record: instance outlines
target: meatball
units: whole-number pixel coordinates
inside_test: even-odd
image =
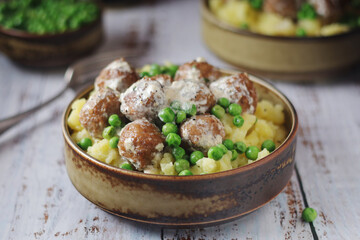
[[[101,89],[93,94],[84,105],[80,112],[79,117],[80,122],[85,129],[95,138],[100,138],[104,129],[108,124],[108,118],[113,114],[117,114],[121,116],[120,109],[120,104],[119,95],[116,91],[109,89]]]
[[[215,146],[221,143],[225,136],[225,132],[224,127],[220,120],[212,115],[198,115],[189,119],[181,125],[180,130],[180,134],[183,140],[184,145],[192,151],[197,150],[201,151],[206,153],[210,147]]]
[[[183,65],[179,66],[175,76],[175,81],[184,80],[192,80],[201,82],[207,84],[216,80],[221,77],[221,73],[218,69],[211,65],[207,63],[204,59],[200,58],[197,59],[197,60],[183,64]]]
[[[95,83],[95,90],[106,88],[110,88],[119,92],[123,92],[131,85],[138,80],[137,72],[126,62],[124,58],[115,60],[111,63],[101,71],[100,75],[96,78]]]
[[[264,11],[269,12],[275,13],[285,17],[289,17],[295,19],[297,15],[298,8],[300,4],[298,3],[301,1],[289,0],[265,0],[264,3]]]
[[[197,112],[201,114],[209,111],[211,107],[215,105],[216,101],[215,97],[208,87],[203,83],[191,80],[181,80],[173,82],[170,87],[166,88],[166,96],[168,103],[170,103],[175,100],[176,100],[183,104],[190,103],[195,104],[197,108]]]
[[[120,155],[125,158],[134,165],[137,170],[143,170],[146,166],[150,165],[152,160],[155,158],[156,154],[161,153],[164,147],[164,142],[165,140],[159,129],[156,126],[145,119],[138,119],[128,124],[121,130],[119,138],[118,147]]]
[[[157,81],[152,80],[148,78],[143,78],[129,87],[121,96],[121,111],[129,120],[133,121],[137,119],[145,118],[151,121],[155,120],[157,115],[158,111],[165,107],[166,103],[165,93],[162,85]]]
[[[318,15],[321,16],[324,23],[330,23],[339,20],[344,13],[344,7],[347,1],[339,0],[308,0],[310,1],[308,2],[314,6],[316,10]]]
[[[159,74],[161,75],[157,75],[149,78],[148,77],[144,77],[147,78],[151,80],[157,81],[164,87],[170,86],[172,84],[173,80],[170,75],[164,74]]]
[[[226,76],[210,84],[210,89],[215,96],[217,100],[223,97],[228,98],[232,103],[236,103],[242,106],[243,112],[254,113],[257,105],[257,97],[256,90],[253,84],[249,79],[247,73],[241,73],[230,76]]]

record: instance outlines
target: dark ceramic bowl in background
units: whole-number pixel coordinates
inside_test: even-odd
[[[72,101],[65,111],[62,121],[63,134],[65,142],[65,159],[67,172],[75,188],[87,199],[106,211],[124,218],[140,222],[178,228],[208,226],[228,222],[253,211],[264,205],[277,196],[287,184],[293,172],[298,123],[298,119],[294,108],[287,98],[270,84],[254,76],[249,76],[256,87],[260,99],[266,99],[284,106],[286,125],[288,136],[281,146],[268,156],[251,164],[235,169],[218,173],[183,177],[145,174],[137,171],[129,171],[114,167],[95,159],[79,148],[75,142],[70,138],[71,133],[67,125],[67,119],[71,110]],[[87,96],[94,88],[90,87],[77,95],[74,100]],[[234,74],[234,71],[223,71],[224,74]]]
[[[307,81],[322,80],[338,77],[355,65],[360,63],[360,29],[356,29],[349,32],[337,35],[325,37],[307,37],[303,38],[295,37],[270,36],[254,33],[250,31],[237,28],[219,20],[209,9],[208,0],[202,0],[201,12],[202,14],[202,32],[203,38],[207,46],[219,57],[229,63],[243,70],[269,78],[287,81]]]
[[[96,48],[100,43],[103,35],[102,22],[102,7],[98,5],[100,9],[99,17],[93,22],[83,26],[76,30],[62,33],[38,35],[39,34],[33,34],[23,31],[12,29],[5,29],[0,26],[0,51],[2,52],[14,61],[23,65],[37,67],[43,67],[64,66],[70,64],[75,60],[86,55]]]

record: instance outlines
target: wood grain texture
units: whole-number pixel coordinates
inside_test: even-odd
[[[360,84],[354,71],[354,81],[346,79],[338,79],[343,83],[330,83],[307,86],[282,84],[279,88],[288,94],[298,111],[300,124],[299,139],[297,149],[298,155],[296,159],[300,174],[303,180],[303,185],[308,199],[309,205],[318,210],[319,216],[314,225],[320,239],[360,239],[360,204],[359,199],[360,191],[358,174],[360,170],[360,148],[355,146],[360,146],[360,115],[358,111],[360,99]]]
[[[304,205],[297,178],[293,176],[290,183],[280,195],[264,207],[234,222],[210,228],[190,230],[186,229],[180,230],[166,229],[134,223],[111,215],[94,206],[81,196],[72,185],[67,176],[64,163],[60,118],[63,110],[75,94],[70,91],[60,99],[7,132],[0,137],[0,239],[313,239],[310,226],[299,219]],[[308,85],[276,83],[277,87],[285,93],[295,105],[300,119],[300,129],[296,160],[309,205],[318,210],[319,216],[314,224],[316,232],[320,239],[360,239],[360,211],[360,179],[358,175],[360,168],[360,117],[358,105],[360,101],[360,74],[355,71],[352,75],[333,83]],[[191,0],[173,1],[155,1],[137,6],[106,9],[104,22],[106,37],[105,41],[99,52],[122,48],[133,49],[144,49],[144,54],[139,61],[152,63],[167,60],[179,63],[203,56],[214,65],[227,68],[232,68],[218,59],[202,44],[198,2]],[[17,66],[0,54],[0,117],[2,118],[28,108],[50,97],[63,86],[62,77],[65,69],[33,70]]]

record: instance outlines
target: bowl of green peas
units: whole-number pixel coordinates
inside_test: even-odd
[[[121,117],[114,112],[106,120],[107,127],[98,133],[99,139],[92,141],[90,135],[80,127],[79,115],[86,101],[90,101],[90,112],[96,112],[102,116],[103,102],[111,99],[99,97],[104,93],[94,91],[94,86],[90,86],[78,94],[65,110],[62,121],[62,130],[64,138],[65,161],[68,175],[76,189],[87,199],[102,209],[117,216],[138,222],[176,228],[205,227],[225,223],[241,217],[263,206],[273,199],[284,189],[292,175],[294,167],[298,120],[296,112],[290,101],[278,90],[269,83],[257,77],[249,75],[249,79],[254,85],[260,101],[264,100],[283,106],[284,118],[284,132],[286,136],[276,148],[273,141],[263,141],[261,148],[272,153],[258,160],[254,161],[258,156],[260,150],[254,146],[247,147],[243,142],[234,142],[228,139],[208,150],[206,159],[202,151],[193,151],[188,157],[180,145],[187,133],[180,133],[181,137],[175,133],[184,128],[188,122],[189,130],[194,133],[208,124],[214,124],[214,134],[209,134],[209,138],[216,134],[216,123],[220,117],[225,121],[225,110],[231,114],[230,118],[238,133],[252,120],[258,121],[249,115],[239,116],[241,111],[237,104],[230,104],[228,99],[220,99],[208,114],[197,114],[197,109],[190,105],[172,102],[169,107],[162,108],[155,119],[161,121],[161,130],[144,118],[140,118],[125,124]],[[162,73],[160,66],[152,65],[139,72],[142,78],[129,87],[124,94],[135,92],[141,88],[141,83],[154,84],[150,89],[156,91],[160,77],[163,83],[181,69],[173,65],[166,67]],[[246,156],[251,163],[229,170],[211,171],[211,163],[204,172],[196,172],[196,166],[200,166],[199,162],[204,161],[221,163],[226,158],[233,162],[239,160],[240,155]],[[164,173],[141,170],[143,159],[162,150],[165,143],[167,151],[159,162]],[[130,160],[134,152],[138,161],[134,162],[120,161],[116,156],[120,154]],[[230,76],[239,73],[234,71],[220,70],[222,77]],[[165,166],[170,162],[166,156],[177,159],[171,169]],[[155,75],[157,81],[147,81],[143,79]],[[121,101],[122,106],[127,103],[125,96]],[[92,104],[96,99],[101,100],[99,105]],[[175,114],[173,110],[181,108]],[[198,124],[191,124],[199,119]],[[258,124],[265,123],[259,119]],[[109,71],[110,64],[105,70]],[[120,107],[116,105],[116,112]],[[168,77],[164,77],[164,72]]]
[[[100,4],[96,1],[74,0],[9,0],[7,1],[0,1],[0,51],[16,62],[24,65],[38,67],[49,67],[66,65],[94,50],[100,44],[102,37],[102,9]]]

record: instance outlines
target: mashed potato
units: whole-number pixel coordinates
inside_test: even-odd
[[[286,137],[287,132],[283,125],[285,121],[285,118],[282,105],[275,105],[266,99],[258,102],[257,108],[254,115],[246,113],[242,115],[244,119],[244,123],[242,127],[235,127],[232,121],[234,117],[229,114],[225,114],[221,121],[224,125],[225,129],[225,139],[229,139],[235,142],[242,141],[248,146],[257,146],[260,150],[262,142],[268,139],[273,140],[277,147],[283,142]],[[109,140],[105,139],[100,140],[91,138],[90,134],[82,127],[79,121],[79,113],[86,99],[79,99],[74,102],[72,106],[72,111],[68,119],[69,126],[73,131],[71,135],[72,139],[77,143],[83,138],[89,138],[93,141],[93,145],[87,149],[87,153],[97,159],[111,165],[118,167],[127,160],[121,158],[117,149],[110,148],[109,144]],[[190,170],[194,175],[219,172],[236,168],[255,162],[246,158],[244,154],[239,154],[235,160],[231,161],[232,154],[229,150],[220,160],[216,161],[212,159],[205,157],[197,161],[196,165],[191,166]],[[174,164],[175,160],[171,153],[158,154],[154,159],[152,164],[144,170],[144,173],[166,175],[177,175]],[[258,157],[256,161],[270,154],[266,149],[259,152]]]
[[[251,7],[248,1],[244,0],[229,0],[225,1],[221,0],[210,0],[209,3],[210,8],[215,15],[221,20],[233,26],[240,28],[244,28],[244,26],[253,32],[275,36],[295,36],[297,29],[303,29],[306,33],[307,36],[327,36],[339,34],[350,30],[349,26],[344,24],[336,23],[328,25],[324,25],[317,19],[307,19],[296,22],[289,18],[286,18],[274,13],[270,13],[256,10]]]

